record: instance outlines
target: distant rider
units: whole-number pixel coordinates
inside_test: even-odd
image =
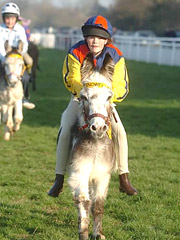
[[[31,58],[27,52],[28,48],[28,44],[26,34],[24,28],[18,23],[17,22],[20,15],[20,11],[18,6],[14,3],[10,2],[5,4],[2,8],[2,14],[3,24],[0,25],[0,63],[1,69],[3,65],[5,60],[6,53],[4,45],[7,40],[9,44],[9,45],[13,47],[17,47],[20,39],[23,43],[23,49],[22,56],[23,56],[26,67],[27,73],[31,75],[31,70],[33,62],[32,58]],[[32,109],[36,106],[32,103],[28,101],[30,100],[27,99],[23,99],[23,106],[29,109]],[[24,93],[26,88],[26,87],[29,83],[29,77],[23,79],[23,83]]]

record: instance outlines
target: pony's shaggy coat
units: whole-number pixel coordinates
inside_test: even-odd
[[[2,121],[5,125],[5,129],[4,138],[5,140],[9,140],[11,135],[12,135],[13,131],[16,131],[20,129],[20,125],[23,119],[22,107],[23,89],[21,79],[21,75],[23,70],[24,62],[22,57],[21,54],[23,47],[21,40],[17,49],[15,49],[9,46],[7,41],[5,44],[6,54],[4,73],[1,73],[0,80],[0,111],[2,115]]]
[[[104,208],[104,201],[107,194],[111,171],[113,170],[115,162],[113,144],[112,139],[107,135],[107,131],[110,127],[111,113],[111,104],[110,100],[112,96],[111,83],[114,66],[112,59],[109,55],[106,56],[102,67],[98,72],[94,67],[92,55],[88,55],[84,61],[81,71],[82,81],[83,87],[80,94],[80,107],[78,115],[78,121],[75,127],[72,139],[72,149],[69,167],[69,177],[68,182],[72,190],[78,211],[79,239],[81,240],[85,240],[89,239],[88,235],[89,217],[89,211],[91,210],[93,217],[94,226],[93,235],[95,239],[106,239],[102,232],[102,220]],[[92,87],[86,87],[86,83],[91,83]],[[87,126],[83,130],[79,130],[83,126]]]

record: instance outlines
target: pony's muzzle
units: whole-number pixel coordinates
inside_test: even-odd
[[[19,80],[18,76],[13,74],[11,74],[7,77],[7,81],[8,85],[12,86],[13,87]]]
[[[108,130],[108,126],[109,125],[105,124],[102,126],[97,126],[94,124],[93,123],[90,127],[90,131],[96,136],[100,138],[104,136],[104,135],[107,131]]]

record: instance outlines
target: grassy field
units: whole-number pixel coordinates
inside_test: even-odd
[[[111,180],[108,197],[105,206],[105,212],[103,222],[104,232],[107,240],[167,240],[180,239],[180,142],[180,68],[176,67],[159,66],[154,64],[139,63],[132,61],[127,61],[130,80],[130,93],[126,100],[118,105],[118,110],[127,132],[129,145],[129,159],[130,177],[132,184],[140,191],[137,196],[130,197],[118,192],[118,176],[114,173]],[[40,62],[41,72],[38,72],[36,92],[31,92],[31,99],[38,106],[33,110],[24,109],[24,119],[20,131],[14,134],[13,138],[8,142],[3,141],[3,125],[0,126],[0,240],[73,240],[78,239],[77,228],[77,214],[70,191],[65,180],[64,193],[58,198],[51,198],[46,194],[54,182],[54,175],[56,148],[56,141],[59,125],[60,116],[70,97],[62,82],[61,75],[62,62],[66,53],[57,50],[41,49],[40,56]],[[92,224],[89,229],[92,230]]]

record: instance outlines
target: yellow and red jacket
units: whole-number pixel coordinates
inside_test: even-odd
[[[99,69],[102,67],[103,61],[106,54],[106,52],[110,54],[115,64],[114,75],[113,73],[112,89],[113,93],[114,93],[112,101],[115,102],[121,102],[127,95],[129,91],[129,81],[126,67],[125,62],[123,55],[120,50],[113,45],[114,44],[109,44],[104,47],[103,51],[99,56],[94,59],[95,66]],[[81,89],[82,89],[81,76],[80,70],[84,59],[89,52],[89,50],[85,41],[83,40],[74,45],[69,51],[65,59],[63,67],[63,80],[66,87],[73,95],[78,97]]]

